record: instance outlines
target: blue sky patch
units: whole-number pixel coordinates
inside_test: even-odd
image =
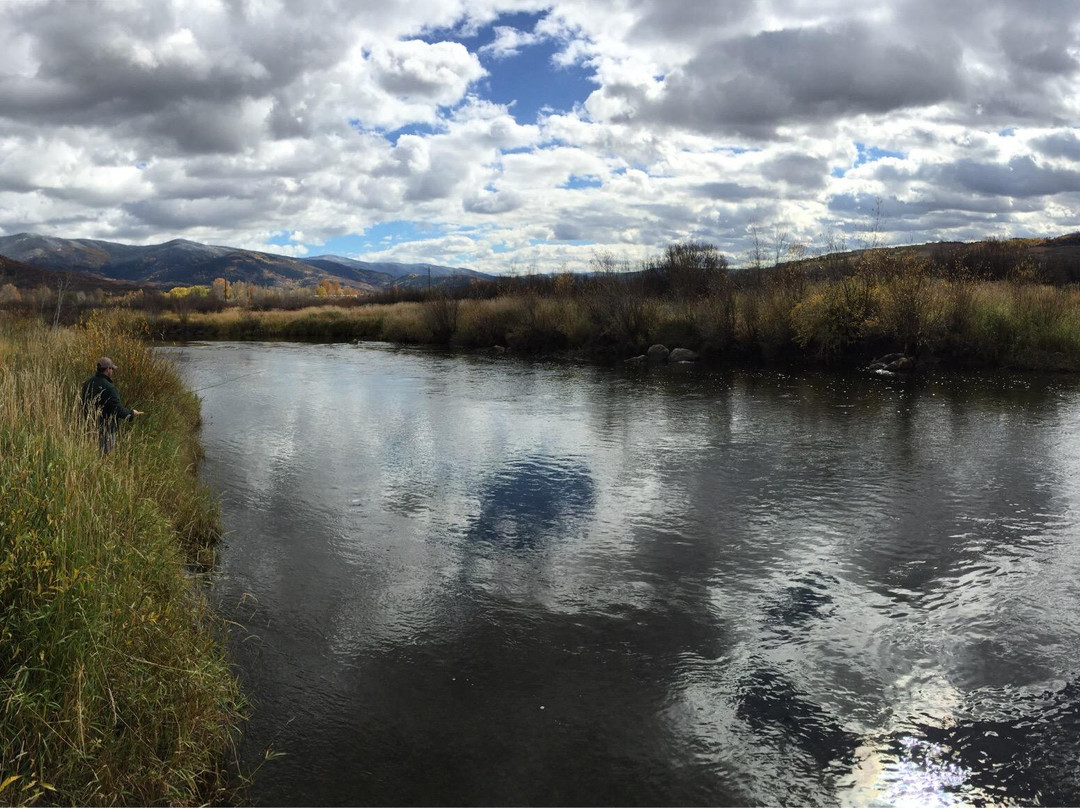
[[[862,143],[857,142],[855,143],[858,153],[858,155],[854,164],[856,167],[868,162],[873,162],[888,157],[903,159],[908,155],[902,152],[881,149],[873,146],[869,147]]]
[[[385,138],[396,146],[399,139],[402,135],[414,135],[422,137],[428,136],[443,131],[443,127],[429,125],[422,123],[415,123],[384,133]]]
[[[489,75],[477,83],[482,96],[492,102],[508,105],[515,120],[521,124],[534,124],[542,110],[568,111],[586,99],[598,86],[592,79],[593,71],[577,65],[562,67],[553,63],[552,57],[563,49],[564,42],[548,39],[523,47],[514,55],[500,57],[490,52],[481,52],[482,48],[494,42],[496,27],[510,27],[529,34],[546,14],[541,13],[518,13],[502,15],[493,22],[468,35],[444,30],[431,32],[421,38],[425,42],[456,41],[478,56]]]
[[[602,186],[602,180],[594,175],[585,176],[571,175],[571,177],[559,187],[573,190],[587,188],[598,188]]]
[[[308,244],[309,256],[329,254],[351,257],[358,256],[362,258],[366,253],[388,249],[396,245],[418,240],[434,238],[443,234],[441,229],[410,221],[394,221],[371,225],[363,233],[334,237],[321,244]],[[282,241],[279,235],[270,244],[293,244],[286,235]]]

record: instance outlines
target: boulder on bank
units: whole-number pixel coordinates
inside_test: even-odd
[[[648,350],[646,355],[650,363],[663,363],[667,361],[670,353],[669,349],[665,346],[661,344],[653,344]]]
[[[641,355],[624,360],[624,365],[635,366],[643,366],[647,364],[649,358],[643,354]]]
[[[681,348],[676,348],[671,350],[666,360],[671,363],[684,362],[696,362],[700,356],[697,353],[689,349]]]

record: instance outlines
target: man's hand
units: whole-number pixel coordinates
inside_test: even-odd
[[[134,416],[140,416],[144,414],[144,412],[136,409],[132,409],[132,412]]]

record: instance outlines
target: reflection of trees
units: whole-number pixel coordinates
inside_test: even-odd
[[[804,777],[814,771],[824,775],[826,768],[851,763],[858,736],[843,730],[840,719],[808,694],[803,692],[778,669],[761,659],[756,659],[746,672],[737,679],[736,716],[747,724],[760,738],[773,738],[781,748],[789,747],[810,759],[814,765],[799,773]]]
[[[732,643],[718,628],[679,607],[614,614],[562,613],[522,608],[516,600],[475,592],[456,613],[452,637],[428,636],[423,643],[401,645],[365,662],[363,675],[351,677],[334,715],[299,719],[293,730],[318,747],[331,769],[345,774],[314,799],[324,804],[355,801],[357,793],[374,804],[478,804],[646,805],[745,804],[748,798],[729,777],[687,755],[665,714],[675,670],[688,653],[711,659]]]

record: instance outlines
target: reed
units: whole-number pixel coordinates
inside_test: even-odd
[[[865,253],[846,273],[810,279],[796,267],[781,268],[767,276],[728,274],[694,294],[652,290],[643,278],[627,281],[612,275],[518,286],[489,297],[433,300],[275,311],[230,310],[189,314],[183,321],[169,313],[156,316],[130,311],[123,316],[163,338],[280,338],[338,340],[371,339],[414,344],[435,343],[473,349],[501,345],[525,355],[572,351],[609,359],[628,358],[655,342],[691,348],[709,357],[814,362],[863,362],[869,354],[899,351],[961,364],[1020,369],[1080,370],[1080,293],[1075,286],[1050,286],[1026,277],[984,281],[968,274],[947,273],[915,254]]]
[[[223,764],[242,717],[242,698],[215,634],[219,628],[185,568],[195,561],[207,562],[218,524],[215,501],[196,479],[198,399],[184,389],[172,367],[105,315],[80,328],[55,330],[31,323],[0,320],[0,804],[194,804],[222,800],[226,786]],[[104,459],[77,403],[79,386],[102,354],[111,355],[121,368],[118,380],[126,403],[147,412],[135,425],[124,425],[116,449]]]

